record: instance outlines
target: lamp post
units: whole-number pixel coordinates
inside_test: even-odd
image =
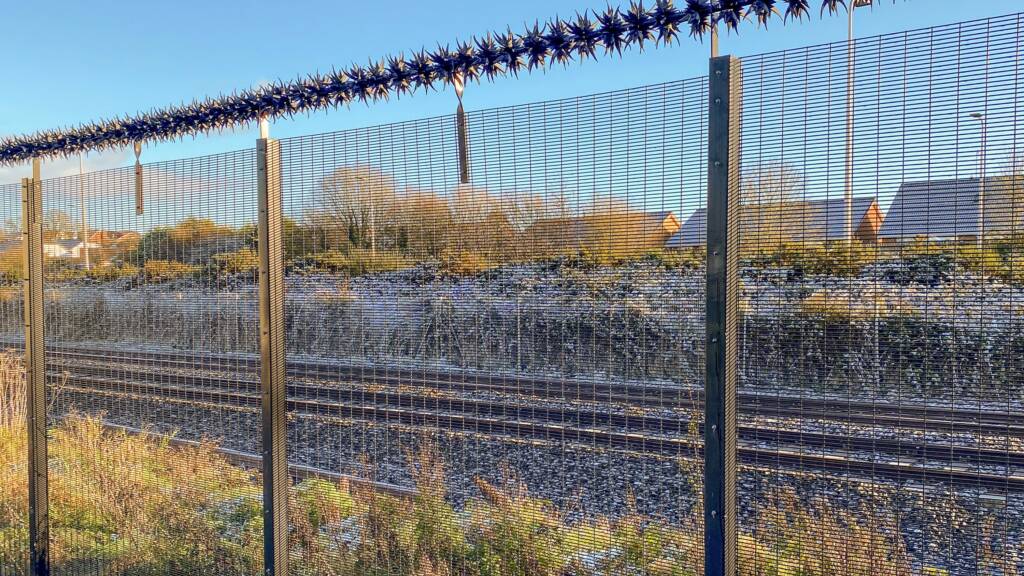
[[[81,223],[82,249],[84,253],[84,266],[86,270],[90,270],[89,238],[89,234],[87,222],[87,210],[84,189],[84,164],[83,155],[79,152],[79,189],[80,211]]]
[[[375,189],[370,179],[369,173],[365,174],[356,173],[356,183],[357,196],[365,194],[365,197],[369,204],[368,209],[371,256],[376,257],[376,250],[377,246],[376,237],[376,206],[378,199],[375,195],[380,191]],[[362,242],[362,237],[359,242]]]
[[[985,211],[986,165],[987,129],[987,120],[983,113],[979,112],[970,113],[971,118],[979,121],[981,126],[981,134],[980,145],[978,153],[979,159],[979,182],[978,205],[978,220],[977,245],[981,248],[985,232]]]
[[[846,130],[845,171],[844,202],[844,229],[846,241],[853,243],[853,157],[854,147],[853,136],[854,114],[854,79],[855,51],[853,31],[855,9],[872,5],[872,0],[854,0],[850,5],[848,11],[848,30],[847,49],[848,53],[847,72]]]

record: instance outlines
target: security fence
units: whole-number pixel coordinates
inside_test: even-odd
[[[1024,178],[1016,151],[1024,16],[1012,16],[843,43],[744,58],[713,58],[708,77],[582,97],[311,136],[260,140],[254,149],[0,187],[4,236],[0,258],[1,409],[0,574],[607,574],[1015,574],[1022,564],[1021,431]],[[25,434],[25,408],[45,408],[44,434]],[[43,264],[34,273],[25,260],[33,252]]]
[[[1021,569],[1020,449],[1015,436],[1020,419],[1022,330],[1021,283],[1024,195],[1020,158],[1022,19],[1016,16],[858,40],[852,52],[843,44],[743,58],[742,158],[739,265],[742,285],[738,364],[742,428],[755,427],[754,439],[771,450],[749,461],[759,472],[741,475],[738,506],[753,513],[739,524],[752,527],[754,539],[740,546],[741,573],[786,561],[784,541],[795,536],[816,550],[801,562],[822,572],[1012,574]],[[807,527],[794,534],[793,515],[806,516]],[[846,83],[851,64],[854,83]]]

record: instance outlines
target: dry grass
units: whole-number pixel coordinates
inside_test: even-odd
[[[98,419],[72,417],[53,430],[51,445],[51,464],[58,463],[51,475],[51,520],[55,537],[53,549],[58,562],[84,558],[96,559],[112,573],[132,573],[148,571],[242,573],[258,569],[259,557],[249,544],[259,544],[259,532],[251,534],[243,546],[237,547],[219,531],[215,515],[205,515],[235,502],[258,497],[251,475],[225,461],[209,444],[193,448],[173,448],[163,439],[106,430]]]
[[[152,259],[146,261],[143,267],[143,276],[147,282],[160,282],[173,280],[197,274],[201,270],[199,266],[179,262],[171,260],[158,260]]]
[[[26,399],[25,370],[20,357],[11,352],[2,352],[0,356],[0,429],[10,429],[19,427],[24,425],[26,414]]]
[[[653,576],[695,576],[703,572],[703,511],[698,502],[685,517],[674,523],[637,513],[632,505],[623,516],[575,519],[549,501],[532,496],[513,470],[505,470],[499,484],[476,478],[478,493],[460,512],[449,503],[446,465],[428,436],[406,457],[418,494],[411,499],[351,487],[348,483],[308,478],[291,490],[289,543],[294,574],[396,576],[534,576],[643,574]],[[50,447],[52,552],[55,565],[68,571],[86,563],[104,573],[131,575],[177,573],[240,575],[261,572],[262,529],[260,478],[229,463],[210,445],[174,448],[163,437],[110,431],[97,418],[69,417],[51,431]],[[889,576],[912,573],[901,530],[883,496],[869,499],[858,509],[838,506],[781,487],[761,500],[754,529],[739,534],[741,576]],[[0,565],[18,572],[25,566],[27,503],[24,419],[24,374],[15,355],[0,355],[0,392],[4,392],[0,425]],[[999,546],[995,526],[989,523],[979,549],[979,561],[1012,575],[1014,563]],[[701,465],[694,455],[679,460],[682,473],[699,495]],[[698,418],[691,417],[690,434],[696,436]]]
[[[792,489],[780,488],[765,498],[753,533],[743,534],[740,539],[740,573],[749,576],[764,574],[791,575],[882,576],[896,576],[911,573],[911,563],[899,527],[890,514],[880,512],[865,504],[856,510],[833,506],[826,499],[817,499],[808,504],[806,498],[799,497]]]
[[[807,315],[818,317],[830,322],[864,321],[911,317],[920,315],[919,311],[906,301],[898,291],[889,291],[882,289],[868,289],[859,294],[852,294],[846,289],[819,289],[800,302],[800,312]]]
[[[11,569],[14,574],[22,575],[27,564],[27,541],[28,493],[26,463],[27,448],[25,430],[26,406],[26,390],[24,369],[19,357],[12,353],[0,353],[0,572]]]

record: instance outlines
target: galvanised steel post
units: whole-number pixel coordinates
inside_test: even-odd
[[[33,160],[33,178],[22,179],[23,274],[26,384],[29,492],[29,574],[36,576],[48,576],[50,572],[49,553],[48,460],[46,410],[46,394],[43,319],[43,246],[41,181],[39,159]]]
[[[705,525],[705,576],[733,576],[736,572],[736,526],[735,503],[736,481],[736,320],[738,296],[737,266],[738,254],[738,210],[740,147],[740,61],[732,56],[711,57],[709,74],[708,185],[706,311],[706,364],[704,517]]]
[[[265,123],[261,123],[261,137],[257,142],[259,291],[261,374],[262,450],[264,539],[264,573],[268,576],[286,576],[288,572],[288,558],[287,537],[288,530],[287,505],[290,482],[287,461],[286,440],[287,434],[285,386],[284,313],[283,224],[279,143],[268,138]]]

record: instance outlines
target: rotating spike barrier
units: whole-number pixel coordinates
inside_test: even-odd
[[[585,12],[569,20],[553,19],[543,24],[537,23],[520,34],[509,30],[459,42],[453,51],[449,45],[415,51],[411,57],[393,56],[325,74],[314,74],[299,79],[144,114],[31,135],[0,138],[0,163],[10,164],[41,157],[66,156],[83,151],[126,147],[137,141],[168,140],[253,123],[261,117],[277,118],[359,102],[368,103],[452,83],[458,74],[467,82],[532,71],[552,65],[597,58],[600,48],[607,55],[632,47],[641,48],[675,42],[685,29],[694,37],[701,37],[713,27],[735,29],[745,17],[752,17],[765,26],[772,17],[800,18],[809,14],[809,0],[687,0],[684,7],[678,7],[670,0],[658,0],[650,7],[634,2],[626,10],[610,7],[601,12]],[[834,13],[845,8],[844,0],[824,0],[820,11]]]

